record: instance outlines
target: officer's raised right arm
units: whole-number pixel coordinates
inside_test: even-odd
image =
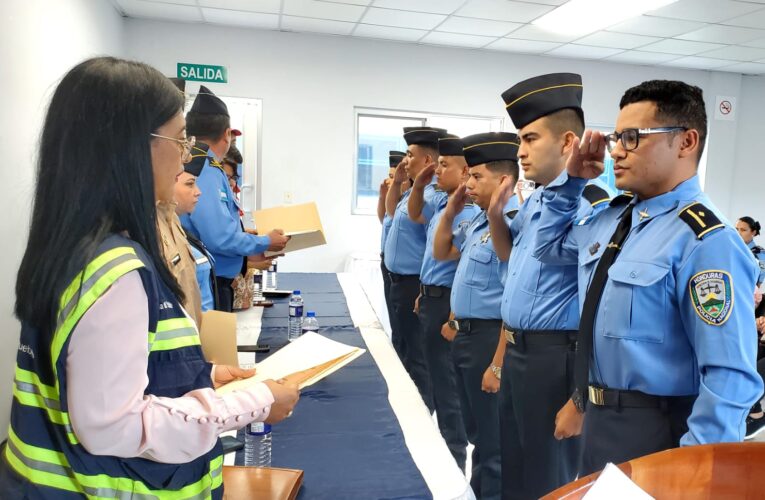
[[[248,256],[265,252],[271,244],[270,237],[254,235],[244,232],[241,228],[240,221],[233,217],[220,195],[221,187],[217,180],[214,172],[203,172],[196,181],[203,193],[199,198],[196,209],[191,213],[190,218],[199,234],[199,239],[203,241],[206,247],[214,253],[232,256]]]
[[[452,229],[454,221],[458,214],[462,212],[467,201],[466,187],[463,182],[450,197],[445,208],[440,220],[434,236],[433,251],[433,255],[436,260],[442,261],[459,259],[461,254],[454,241],[454,234]]]

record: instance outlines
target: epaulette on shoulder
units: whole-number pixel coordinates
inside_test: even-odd
[[[627,204],[634,198],[634,194],[626,190],[625,192],[615,197],[610,201],[609,206],[617,206]]]
[[[596,207],[604,203],[607,203],[611,199],[609,193],[602,188],[593,184],[589,184],[584,187],[583,197],[590,203],[592,207]]]
[[[514,219],[518,212],[518,209],[514,209],[507,211],[505,214],[508,218],[513,219]]]
[[[715,214],[701,203],[696,202],[685,207],[679,212],[679,216],[685,223],[689,225],[696,235],[697,239],[701,239],[715,230],[721,229],[725,226]]]
[[[765,253],[765,249],[762,247],[757,245],[752,248],[752,252],[756,255],[758,255],[761,253]]]

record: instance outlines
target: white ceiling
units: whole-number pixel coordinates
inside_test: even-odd
[[[116,8],[127,17],[213,24],[271,30],[316,33],[393,40],[406,42],[583,59],[593,59],[633,64],[653,65],[765,75],[765,0],[681,0],[662,8],[582,37],[575,37],[547,32],[530,23],[567,0],[206,0],[112,0]]]

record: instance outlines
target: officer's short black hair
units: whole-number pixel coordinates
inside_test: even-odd
[[[655,118],[660,121],[666,126],[680,126],[698,131],[700,144],[697,161],[699,160],[704,150],[707,133],[707,117],[703,95],[703,91],[698,87],[680,81],[662,80],[650,80],[629,89],[623,95],[620,102],[620,110],[630,104],[646,101],[655,102],[657,109]]]
[[[553,133],[557,135],[562,135],[569,131],[573,132],[577,137],[581,138],[584,132],[585,126],[583,117],[579,110],[571,108],[567,108],[555,112],[546,116],[548,126]]]
[[[751,231],[753,232],[754,236],[760,235],[761,227],[760,223],[749,216],[744,216],[738,219],[748,225]]]
[[[207,139],[212,142],[219,140],[230,126],[230,117],[223,114],[212,114],[193,112],[190,111],[186,116],[186,132],[187,136],[194,136],[199,139]]]
[[[519,166],[517,161],[511,160],[499,160],[497,161],[489,162],[485,164],[487,169],[488,170],[493,173],[501,175],[507,175],[512,176],[515,181],[517,181],[519,177]]]

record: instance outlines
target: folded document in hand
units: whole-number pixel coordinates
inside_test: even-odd
[[[225,385],[217,389],[218,394],[224,394],[238,389],[242,389],[259,382],[270,379],[277,380],[285,378],[296,383],[301,389],[317,382],[338,370],[366,352],[365,350],[334,341],[313,332],[308,332],[256,365],[256,375],[252,378],[236,381]]]

